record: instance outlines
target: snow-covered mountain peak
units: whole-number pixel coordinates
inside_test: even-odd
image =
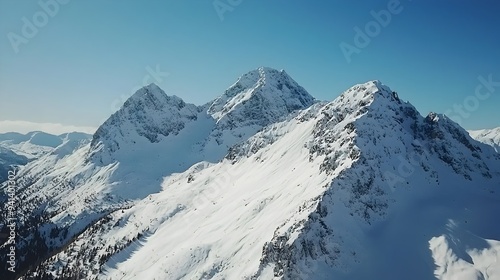
[[[376,100],[383,100],[383,102],[397,103],[397,104],[401,103],[397,93],[393,91],[387,86],[377,80],[373,80],[365,83],[356,85],[352,87],[343,93],[338,99],[340,99],[340,102],[345,102],[353,104],[358,104],[362,101],[369,102]]]
[[[266,78],[268,79],[272,79],[280,76],[285,77],[291,79],[288,75],[284,70],[278,70],[273,68],[267,67],[259,67],[248,72],[239,77],[236,83],[231,86],[230,89],[237,84],[248,88],[253,86],[256,84],[260,83],[264,84],[266,82]]]
[[[265,125],[276,121],[294,111],[306,108],[313,104],[315,100],[306,90],[299,85],[283,70],[281,71],[266,67],[260,67],[241,76],[240,78],[209,106],[208,113],[218,122],[225,126],[234,127],[239,123]]]
[[[334,118],[334,122],[340,122],[344,120],[351,122],[368,112],[371,118],[379,119],[397,117],[402,123],[405,115],[415,118],[420,115],[410,103],[401,101],[397,93],[393,91],[379,81],[375,80],[353,86],[344,92],[334,100],[328,103],[321,109],[321,113],[330,118]]]
[[[120,144],[143,142],[146,143],[155,143],[159,142],[161,138],[172,134],[176,134],[183,129],[186,123],[196,120],[200,111],[198,107],[192,104],[186,104],[181,98],[174,96],[169,96],[155,84],[151,84],[140,89],[129,98],[117,112],[116,112],[98,128],[93,137],[91,145],[93,151],[102,150],[102,146],[108,151],[112,153],[120,149]]]
[[[245,139],[266,125],[283,119],[291,113],[308,107],[314,103],[315,99],[282,70],[276,70],[271,68],[261,67],[242,75],[237,82],[233,85],[214,101],[199,107],[192,104],[187,104],[181,99],[175,96],[169,96],[155,84],[151,84],[140,89],[125,102],[121,109],[112,115],[95,133],[91,144],[90,155],[97,164],[107,164],[117,160],[116,151],[121,150],[126,151],[144,149],[144,145],[134,145],[157,143],[177,135],[183,130],[195,123],[204,127],[199,140],[194,146],[209,154],[206,159],[216,161],[224,156],[230,146]],[[208,135],[202,136],[203,132]]]
[[[124,103],[123,107],[134,106],[144,106],[154,108],[161,108],[168,105],[172,105],[176,107],[181,108],[185,106],[185,102],[180,98],[176,96],[169,96],[159,87],[156,84],[152,83],[146,86],[145,86],[137,91]]]

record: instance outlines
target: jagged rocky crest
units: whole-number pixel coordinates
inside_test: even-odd
[[[221,96],[214,101],[208,109],[208,113],[218,122],[222,122],[231,127],[234,123],[257,124],[263,126],[278,121],[283,117],[294,111],[306,108],[315,102],[314,98],[303,88],[299,85],[283,70],[279,71],[271,68],[262,67],[244,75]]]

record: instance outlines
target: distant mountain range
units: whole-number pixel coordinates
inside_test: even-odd
[[[75,148],[88,142],[90,142],[92,135],[78,132],[68,133],[58,135],[54,135],[43,132],[37,131],[24,134],[14,132],[4,133],[0,134],[0,183],[4,182],[7,178],[7,174],[8,170],[12,170],[13,166],[21,166],[25,165],[30,161],[38,158],[45,154],[52,152],[56,150],[60,152],[65,149],[67,153],[71,153]]]
[[[470,135],[475,139],[491,146],[498,152],[500,152],[500,127],[492,129],[474,130],[469,131]]]

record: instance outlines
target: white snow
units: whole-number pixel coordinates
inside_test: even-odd
[[[472,137],[478,141],[482,142],[491,146],[498,152],[500,153],[500,127],[492,129],[473,130],[468,131]]]
[[[446,226],[448,232],[437,237],[433,237],[429,242],[433,258],[437,267],[435,271],[435,275],[438,279],[447,280],[488,279],[499,279],[500,275],[500,242],[496,240],[491,240],[482,238],[462,228],[465,225],[459,225],[451,219]]]

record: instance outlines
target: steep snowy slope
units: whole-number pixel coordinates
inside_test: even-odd
[[[474,130],[469,131],[469,134],[475,139],[486,144],[493,146],[496,151],[500,153],[500,127],[492,129]]]
[[[24,165],[28,162],[28,158],[24,156],[20,155],[19,155],[8,149],[0,146],[0,183],[1,183],[7,180],[8,176],[8,171],[11,170],[13,165],[15,166],[20,165]]]
[[[443,279],[495,279],[500,271],[497,260],[500,231],[496,215],[500,209],[500,155],[489,146],[473,140],[466,131],[444,116],[432,113],[423,118],[411,104],[401,101],[397,95],[377,80],[352,87],[332,102],[315,104],[267,126],[246,140],[231,146],[223,161],[197,163],[187,170],[168,176],[163,180],[160,192],[152,194],[126,208],[111,212],[86,229],[68,246],[38,267],[31,275],[75,276],[79,278],[122,279],[430,279],[436,277]],[[223,110],[238,112],[233,105],[214,106],[210,114],[224,118]],[[227,104],[237,103],[244,97],[233,98],[228,94],[223,98]]]
[[[245,95],[245,100],[225,111],[226,116],[215,118],[220,112],[211,103],[201,106],[186,103],[176,96],[168,96],[153,83],[139,90],[114,114],[98,128],[90,144],[78,146],[74,152],[67,152],[75,147],[69,145],[62,145],[52,152],[29,164],[19,172],[19,195],[25,203],[20,212],[20,234],[26,241],[20,241],[20,255],[29,255],[32,259],[57,251],[74,237],[111,211],[128,207],[151,194],[161,191],[162,178],[176,172],[183,172],[199,161],[219,162],[234,144],[244,141],[271,122],[282,119],[295,110],[303,109],[313,104],[314,99],[282,71],[263,68],[252,72],[258,72],[260,79],[253,81],[247,78],[249,74],[242,76],[236,84],[243,83],[248,88],[241,88],[242,92],[233,92],[232,97],[242,100],[241,95]],[[267,101],[260,108],[253,107],[265,97]],[[282,100],[279,106],[274,108],[271,100]],[[247,114],[254,116],[252,122],[245,122]],[[273,109],[272,115],[267,115],[269,109]],[[33,260],[28,258],[24,265]],[[36,240],[36,244],[31,244],[32,240]],[[29,248],[37,248],[38,252]]]

